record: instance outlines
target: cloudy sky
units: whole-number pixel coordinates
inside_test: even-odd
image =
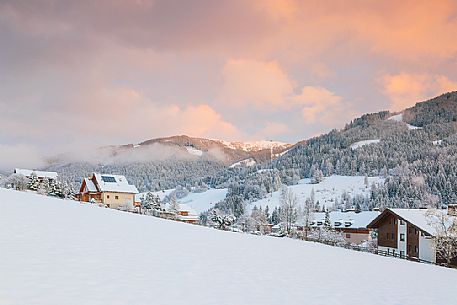
[[[327,1],[285,0],[192,0],[82,0],[78,1],[52,0],[0,0],[0,159],[7,160],[32,159],[44,154],[55,153],[77,147],[89,149],[95,145],[134,143],[151,138],[180,134],[203,137],[244,140],[269,139],[292,142],[341,127],[357,115],[386,109],[399,110],[425,99],[457,88],[457,1],[373,1],[369,0]]]

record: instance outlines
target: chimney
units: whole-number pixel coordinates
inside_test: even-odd
[[[448,207],[447,214],[450,216],[456,216],[457,218],[457,204],[449,204]]]

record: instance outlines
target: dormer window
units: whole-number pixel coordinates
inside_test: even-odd
[[[334,222],[334,226],[337,227],[337,226],[341,226],[343,224],[341,222],[337,221],[338,222]]]

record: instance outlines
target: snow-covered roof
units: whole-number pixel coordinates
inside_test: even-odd
[[[184,212],[188,212],[190,216],[191,214],[193,215],[197,215],[197,213],[188,205],[184,203],[179,203],[179,211]]]
[[[337,228],[350,228],[355,229],[366,228],[381,212],[375,211],[363,211],[358,213],[354,212],[349,212],[333,211],[329,213],[329,214],[332,227]],[[313,218],[314,217],[312,226],[319,226],[317,222],[322,222],[322,226],[325,221],[325,212],[318,212],[313,214]]]
[[[57,172],[38,171],[34,170],[24,169],[15,168],[14,173],[21,174],[27,177],[30,177],[33,172],[35,172],[38,178],[42,178],[57,179],[58,175]]]
[[[192,215],[190,214],[186,216],[182,215],[177,215],[177,219],[183,221],[199,221],[199,216],[197,215]]]
[[[436,234],[435,228],[429,224],[430,221],[427,217],[427,209],[388,209],[395,214],[422,230],[432,235]],[[446,214],[448,210],[438,210],[437,209],[438,213],[442,213]]]
[[[396,215],[402,219],[410,223],[419,229],[431,235],[436,235],[436,230],[430,223],[431,219],[427,218],[427,209],[387,209],[381,214],[383,215],[386,213],[390,212]],[[377,222],[383,218],[380,216],[371,223],[370,226],[375,227]],[[447,210],[435,210],[439,213],[447,214]],[[447,225],[452,225],[452,222]]]
[[[106,174],[94,173],[97,182],[101,192],[111,192],[126,193],[130,193],[137,194],[138,192],[136,186],[129,184],[125,176],[119,175]]]
[[[91,180],[87,178],[84,179],[86,187],[86,188],[88,192],[98,192],[98,191],[95,185],[92,180]]]

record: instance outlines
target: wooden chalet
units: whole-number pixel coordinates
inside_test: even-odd
[[[126,178],[121,175],[117,175],[93,173],[90,178],[84,178],[77,196],[78,199],[83,202],[91,202],[102,203],[108,207],[117,209],[123,207],[133,207],[135,200],[135,196],[138,192],[137,188],[133,185],[129,184]]]
[[[389,255],[397,256],[425,261],[435,263],[441,263],[437,258],[433,239],[435,235],[435,229],[429,223],[426,213],[427,209],[386,209],[375,219],[368,225],[369,228],[377,230],[378,250],[385,251]],[[446,210],[439,210],[439,212],[446,213]]]

